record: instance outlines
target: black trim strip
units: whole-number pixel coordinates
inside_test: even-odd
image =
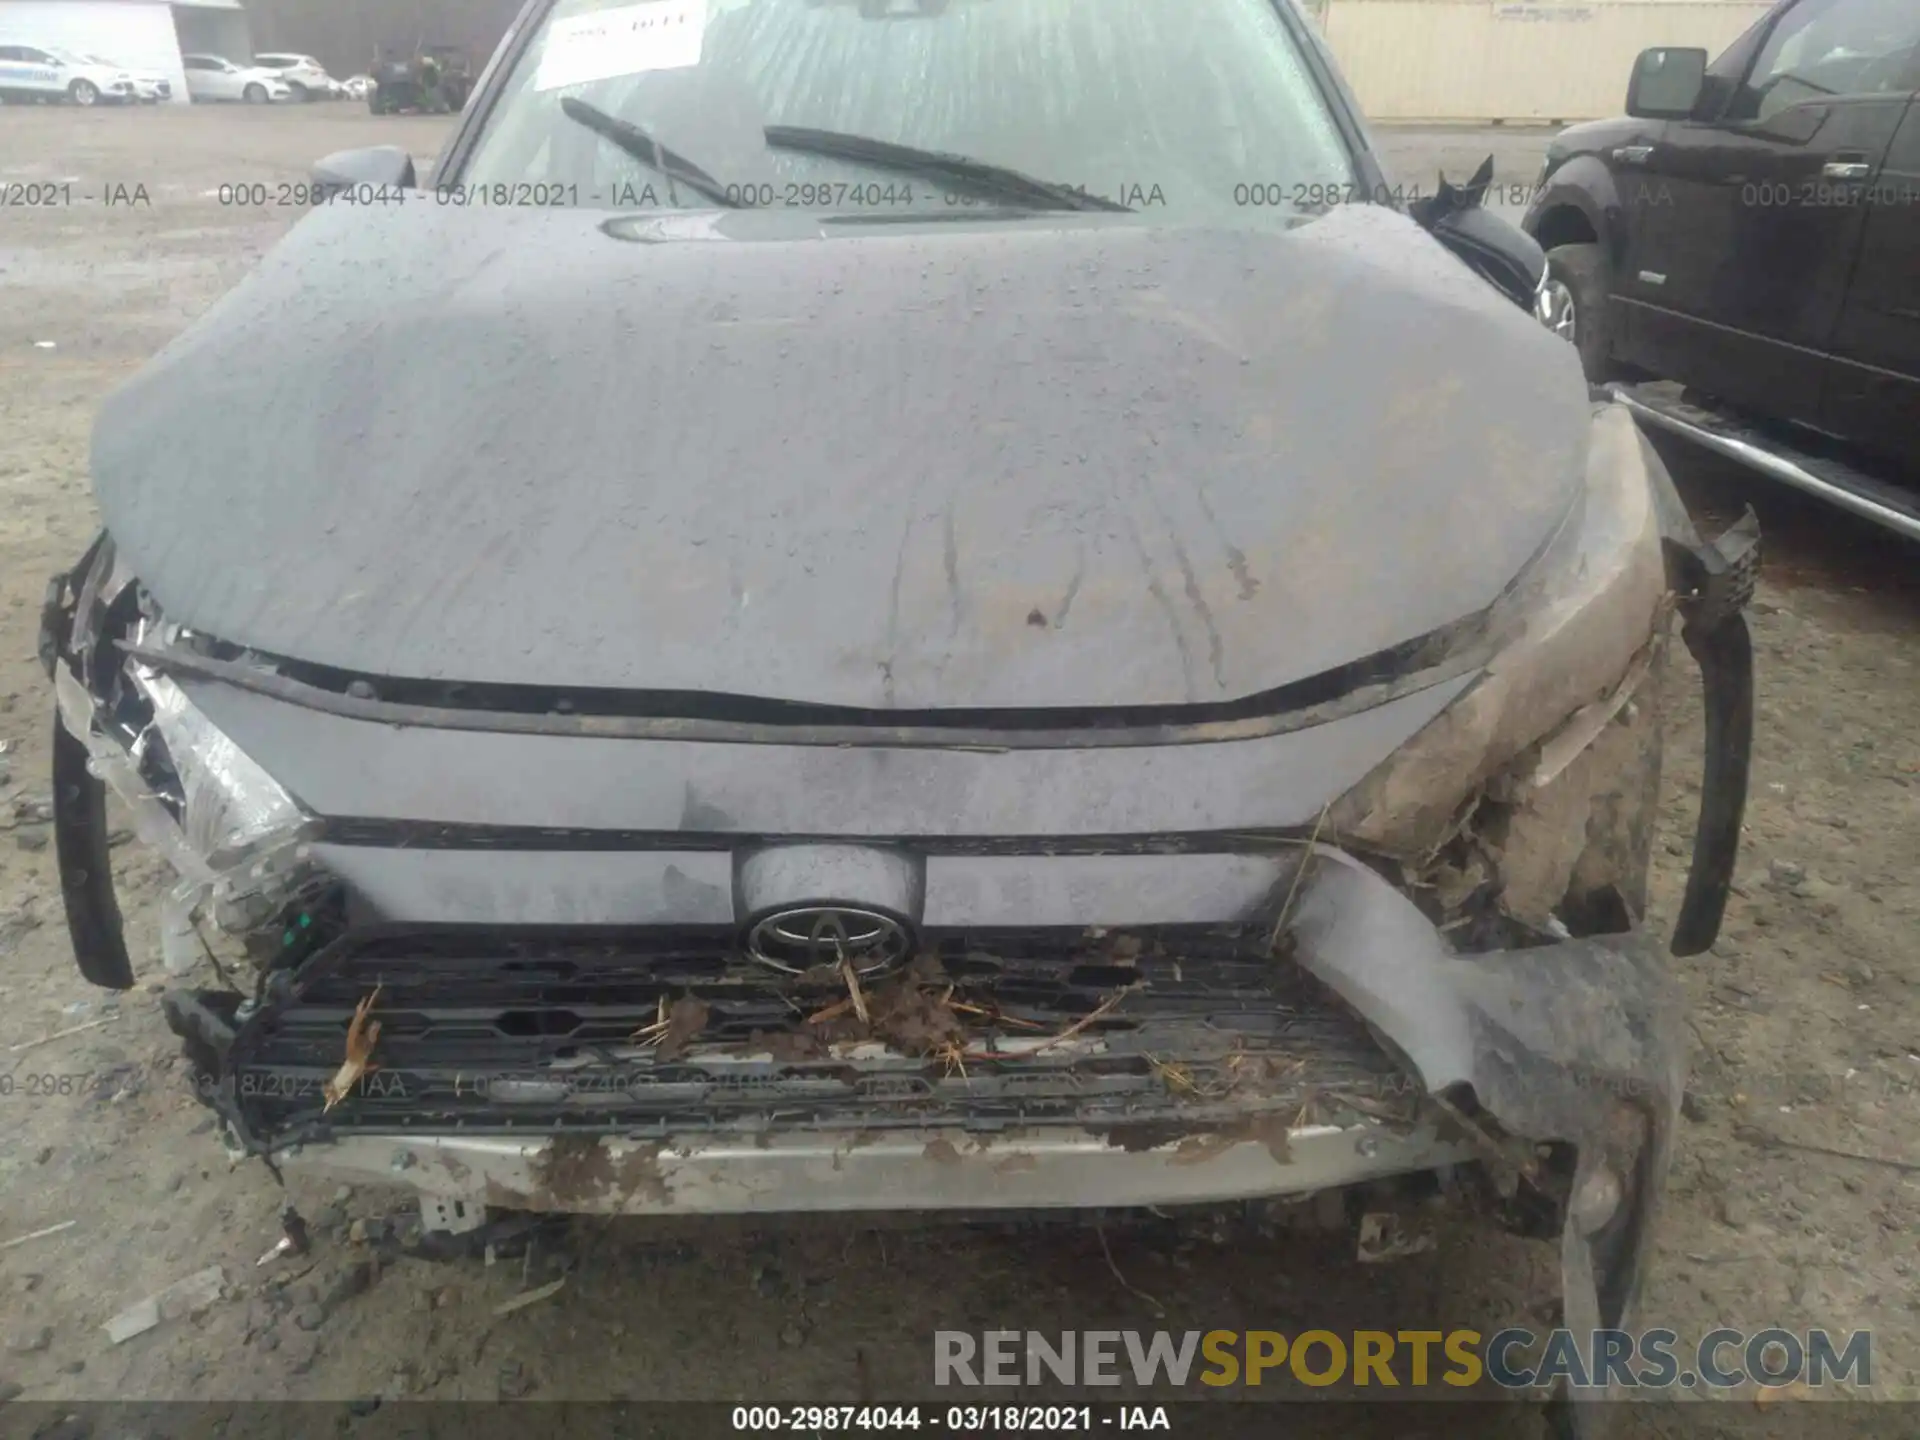
[[[1683,638],[1701,670],[1704,693],[1705,745],[1702,788],[1692,863],[1671,945],[1674,955],[1687,957],[1706,952],[1717,940],[1731,889],[1748,789],[1754,701],[1753,650],[1744,616],[1735,615],[1705,633],[1683,626]]]
[[[135,985],[132,964],[126,948],[111,866],[104,784],[88,771],[88,750],[55,716],[52,761],[55,849],[66,915],[77,967],[85,979],[104,988],[127,990]]]
[[[1692,862],[1671,945],[1674,954],[1685,958],[1707,951],[1717,940],[1732,885],[1749,787],[1755,695],[1753,649],[1743,610],[1751,597],[1760,565],[1760,535],[1757,519],[1750,507],[1739,521],[1711,543],[1676,556],[1684,589],[1682,637],[1701,672],[1704,704],[1703,775]]]
[[[311,842],[350,848],[449,851],[502,851],[515,853],[624,852],[646,853],[731,852],[766,845],[846,844],[846,835],[692,832],[526,826],[369,817],[337,816],[320,818]],[[1089,856],[1227,854],[1250,855],[1288,853],[1298,849],[1310,826],[1289,829],[1185,832],[1123,835],[1015,836],[862,836],[862,847],[896,848],[927,856]]]
[[[1117,711],[977,710],[886,712],[721,696],[667,696],[607,691],[553,692],[523,687],[364,679],[262,655],[249,663],[181,649],[120,644],[123,652],[167,673],[212,680],[325,714],[399,727],[589,738],[647,739],[780,745],[889,747],[975,750],[1070,749],[1215,743],[1295,732],[1369,709],[1480,669],[1496,650],[1489,614],[1482,612],[1398,646],[1267,692],[1218,705],[1141,707]],[[729,706],[763,718],[634,713],[625,707],[659,705],[664,700]],[[423,696],[424,703],[343,693],[368,682]],[[319,685],[266,666],[325,676],[334,684]]]

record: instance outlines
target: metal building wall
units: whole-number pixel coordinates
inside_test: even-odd
[[[369,69],[375,49],[403,56],[411,55],[419,44],[451,44],[464,48],[477,74],[521,7],[521,0],[246,0],[257,51],[293,51],[316,56],[334,75],[343,77]]]
[[[1634,59],[1641,50],[1654,45],[1702,46],[1716,55],[1769,10],[1766,0],[1325,0],[1324,32],[1369,119],[1406,122],[1571,121],[1620,113]]]
[[[218,55],[240,65],[250,64],[255,49],[246,12],[237,6],[231,7],[176,4],[172,10],[181,52]]]

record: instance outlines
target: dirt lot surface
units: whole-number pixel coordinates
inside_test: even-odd
[[[299,180],[312,157],[357,145],[395,141],[430,156],[447,122],[373,118],[352,105],[281,111],[199,109],[127,114],[0,108],[0,179],[73,182],[74,202],[0,213],[0,845],[0,1242],[72,1221],[71,1227],[0,1251],[0,1391],[30,1398],[494,1396],[864,1399],[931,1396],[931,1333],[939,1328],[1394,1328],[1535,1322],[1550,1259],[1538,1247],[1471,1236],[1389,1266],[1358,1266],[1348,1234],[1299,1227],[1218,1245],[1203,1226],[1110,1232],[1111,1265],[1092,1226],[917,1232],[843,1222],[777,1229],[583,1222],[531,1263],[370,1263],[387,1219],[407,1213],[403,1195],[299,1181],[291,1192],[316,1236],[309,1259],[257,1268],[287,1197],[258,1163],[228,1170],[157,1011],[159,859],[121,847],[121,887],[143,984],[118,999],[81,981],[68,950],[45,814],[51,694],[32,656],[45,577],[75,559],[95,527],[86,479],[89,425],[99,399],[223,292],[300,212],[221,202],[222,185]],[[1723,522],[1751,495],[1770,537],[1757,613],[1760,695],[1757,770],[1736,900],[1720,946],[1684,968],[1696,1040],[1691,1097],[1645,1317],[1693,1338],[1718,1325],[1872,1328],[1878,1387],[1912,1391],[1920,1349],[1920,952],[1920,571],[1916,554],[1841,516],[1671,451],[1692,500]],[[1502,180],[1531,181],[1543,135],[1385,132],[1385,149],[1409,184],[1500,150]],[[1698,768],[1698,704],[1682,689],[1673,707],[1669,799],[1656,888],[1662,916],[1675,905]],[[216,1263],[226,1270],[226,1296],[116,1348],[100,1328],[115,1312],[171,1282]],[[564,1272],[560,1293],[501,1319],[494,1306]]]

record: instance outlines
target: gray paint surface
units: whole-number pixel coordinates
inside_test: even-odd
[[[1580,472],[1589,416],[1572,353],[1395,212],[1355,205],[1301,227],[1182,228],[1135,217],[1044,217],[1006,224],[833,225],[795,211],[678,217],[665,244],[611,238],[592,211],[460,210],[426,201],[402,207],[329,207],[306,218],[254,273],[107,403],[93,438],[96,488],[109,529],[171,617],[233,642],[368,673],[425,678],[724,692],[881,708],[1159,704],[1237,699],[1423,634],[1486,605],[1542,540]]]
[[[727,851],[539,851],[402,849],[318,844],[314,858],[345,883],[368,917],[387,922],[529,925],[729,925],[744,922],[755,908],[738,903],[731,892],[733,857]],[[925,856],[926,900],[916,920],[928,926],[1009,928],[1240,923],[1256,918],[1292,867],[1287,856],[1203,853],[1167,855],[1022,856],[946,855]],[[862,902],[874,900],[867,891],[844,890]]]
[[[473,824],[773,836],[1038,836],[1143,834],[1307,824],[1442,710],[1472,682],[1470,676],[1453,679],[1337,721],[1281,735],[1218,744],[1004,752],[541,737],[402,728],[331,716],[216,683],[189,681],[183,687],[212,722],[317,815]]]

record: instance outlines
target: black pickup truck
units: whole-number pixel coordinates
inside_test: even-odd
[[[1542,318],[1578,344],[1590,381],[1608,384],[1640,416],[1920,540],[1920,78],[1920,0],[1783,0],[1715,60],[1698,49],[1654,48],[1639,56],[1629,85],[1625,117],[1572,126],[1553,141],[1525,227],[1550,255]]]

